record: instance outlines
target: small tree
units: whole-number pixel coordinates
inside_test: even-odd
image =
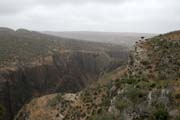
[[[167,110],[163,104],[160,103],[156,105],[156,108],[153,114],[154,115],[154,119],[157,120],[168,120],[169,115],[167,111]]]

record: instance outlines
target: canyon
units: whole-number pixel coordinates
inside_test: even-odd
[[[63,38],[47,35],[32,31],[21,29],[15,31],[11,29],[7,28],[0,28],[0,52],[2,53],[0,57],[0,96],[0,103],[5,110],[5,114],[3,116],[3,120],[12,120],[17,113],[23,105],[27,103],[33,98],[41,97],[42,96],[59,92],[64,93],[75,93],[83,89],[89,85],[93,82],[96,81],[107,72],[109,72],[127,63],[129,53],[129,49],[125,47],[118,45],[111,45],[103,43],[86,42],[79,40]]]
[[[144,39],[137,42],[134,49],[129,56],[129,59],[127,64],[107,73],[100,77],[100,80],[93,83],[89,86],[79,92],[75,93],[66,93],[64,94],[60,93],[52,94],[37,98],[33,99],[32,101],[25,105],[24,105],[15,118],[15,120],[51,120],[49,119],[58,120],[179,120],[180,116],[180,73],[180,53],[179,55],[180,47],[180,31],[175,31],[163,35],[159,35],[149,39]]]

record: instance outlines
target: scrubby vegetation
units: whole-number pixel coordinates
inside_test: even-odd
[[[88,120],[175,120],[179,119],[180,107],[180,102],[179,98],[180,86],[180,66],[178,63],[180,59],[180,53],[179,55],[180,47],[180,40],[171,40],[167,39],[163,36],[159,36],[145,41],[141,41],[136,44],[135,52],[133,52],[130,58],[129,63],[125,69],[119,69],[115,71],[103,76],[102,80],[90,86],[76,95],[78,96],[76,100],[69,105],[70,107],[66,110],[71,115],[63,114],[66,118],[63,120],[83,119]]]
[[[100,114],[93,117],[91,120],[115,120],[113,115],[107,112],[107,113]]]
[[[155,107],[156,107],[153,112],[153,119],[158,120],[168,120],[169,114],[167,110],[164,105],[159,103],[159,104],[156,105]]]
[[[63,101],[63,98],[61,94],[60,93],[56,95],[52,100],[48,101],[48,105],[52,107],[56,106],[58,104]]]
[[[80,51],[78,50],[89,51],[100,51],[105,52],[105,51],[109,54],[113,54],[112,50],[113,51],[117,51],[117,52],[122,48],[124,52],[128,49],[127,48],[122,46],[116,45],[109,46],[109,45],[104,43],[84,42],[83,41],[70,39],[57,37],[39,33],[37,32],[22,29],[15,31],[11,30],[2,32],[1,30],[0,35],[0,67],[11,67],[24,65],[29,64],[33,61],[43,61],[44,58],[48,56],[53,54],[58,51],[64,52],[68,50],[75,50]],[[122,57],[124,57],[124,53],[122,51]]]
[[[129,106],[129,104],[127,100],[122,98],[122,96],[121,98],[120,96],[116,98],[116,100],[115,105],[117,109],[121,111]]]
[[[0,84],[0,93],[1,97],[0,100],[4,105],[8,114],[5,115],[10,119],[16,114],[23,105],[33,98],[57,92],[69,92],[73,93],[79,91],[91,83],[91,82],[96,80],[105,73],[109,72],[118,67],[125,64],[128,58],[128,50],[126,47],[118,45],[108,45],[110,44],[91,42],[71,39],[52,36],[32,31],[22,29],[14,31],[10,29],[0,28]],[[58,102],[63,102],[57,99],[53,101],[52,100],[49,106],[54,106],[58,105]]]

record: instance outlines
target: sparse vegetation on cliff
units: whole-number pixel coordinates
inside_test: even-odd
[[[136,45],[136,49],[133,53],[127,67],[128,68],[116,70],[110,73],[103,76],[100,81],[92,85],[79,93],[76,94],[76,98],[73,102],[69,103],[69,107],[65,111],[67,112],[61,112],[64,119],[62,120],[72,120],[76,119],[93,120],[158,120],[179,120],[180,106],[179,96],[180,88],[180,82],[179,69],[180,67],[178,63],[180,56],[178,52],[180,47],[179,40],[173,41],[166,40],[162,35],[161,37],[157,37],[144,41],[142,41]],[[31,109],[35,106],[27,106],[26,109]],[[32,117],[34,113],[30,113],[30,117]],[[46,117],[42,118],[46,120]]]
[[[119,120],[117,119],[124,120],[176,120],[179,118],[180,108],[179,94],[180,90],[180,69],[178,62],[180,58],[180,43],[179,45],[180,38],[177,40],[172,40],[166,39],[165,35],[161,35],[145,41],[140,41],[136,44],[135,49],[130,58],[129,63],[126,68],[120,68],[112,72],[108,73],[101,77],[99,81],[96,82],[87,88],[75,94],[71,95],[66,94],[61,97],[63,97],[63,101],[55,99],[57,100],[53,106],[49,107],[48,102],[54,99],[54,97],[44,96],[51,99],[43,99],[43,107],[40,102],[42,98],[37,99],[31,103],[31,102],[22,108],[21,112],[17,115],[16,120],[25,120],[20,114],[29,112],[33,109],[42,110],[38,115],[36,112],[30,112],[27,118],[35,120],[39,117],[44,120],[52,119],[71,120],[81,119],[86,120]],[[56,113],[56,115],[49,114],[49,112],[45,112],[41,109],[44,108],[49,111],[54,111],[51,113]],[[62,117],[57,117],[57,113]],[[67,106],[61,109],[63,105]],[[47,116],[51,116],[48,119]]]
[[[116,68],[125,64],[128,58],[128,50],[126,47],[118,45],[111,45],[103,43],[99,43],[77,40],[65,38],[57,37],[23,29],[15,30],[4,28],[0,28],[0,94],[0,100],[6,109],[6,114],[4,119],[11,119],[19,110],[24,104],[29,102],[32,98],[54,93],[59,92],[68,92],[73,93],[81,90],[88,85],[94,81],[98,80],[100,76],[115,69]],[[59,98],[51,101],[49,106],[55,106],[60,102]]]

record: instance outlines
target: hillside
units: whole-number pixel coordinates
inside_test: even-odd
[[[53,54],[54,52],[66,50],[73,50],[82,51],[80,50],[89,51],[100,51],[102,52],[107,51],[105,52],[114,51],[118,51],[124,49],[122,50],[128,49],[125,47],[116,45],[101,43],[87,42],[81,41],[83,40],[70,39],[59,37],[52,36],[33,31],[29,31],[24,29],[19,29],[15,31],[11,29],[7,28],[0,28],[0,55],[0,65],[1,67],[6,66],[4,67],[12,66],[16,66],[19,64],[28,64],[42,56],[46,57]]]
[[[0,28],[0,112],[2,108],[4,112],[2,120],[11,120],[18,111],[24,104],[28,102],[33,98],[55,93],[60,92],[64,93],[69,92],[73,93],[81,90],[87,86],[94,81],[98,81],[99,77],[108,72],[113,70],[120,66],[124,65],[127,61],[129,52],[127,48],[123,46],[102,43],[81,41],[81,40],[70,39],[43,34],[35,31],[31,31],[24,29],[13,30],[8,28]],[[0,113],[0,119],[1,119],[2,115]]]
[[[127,67],[117,69],[101,77],[99,81],[93,84],[87,88],[80,92],[75,94],[61,94],[61,93],[49,95],[34,99],[28,104],[23,107],[19,112],[15,119],[16,120],[23,120],[27,119],[34,120],[51,120],[49,119],[58,120],[179,120],[180,118],[180,53],[179,55],[180,47],[180,38],[179,36],[180,32],[173,32],[167,34],[154,37],[150,39],[143,40],[136,43],[134,51],[129,58],[129,61]]]
[[[108,43],[122,45],[127,46],[131,48],[132,48],[132,47],[135,43],[137,41],[141,38],[140,37],[144,36],[145,38],[149,38],[155,36],[155,34],[141,33],[129,33],[113,32],[99,32],[83,31],[77,31],[67,32],[69,31],[65,32],[54,32],[50,31],[48,32],[49,31],[45,32],[44,33],[53,35],[58,36],[69,38],[79,39],[87,41],[91,41],[104,43]]]

